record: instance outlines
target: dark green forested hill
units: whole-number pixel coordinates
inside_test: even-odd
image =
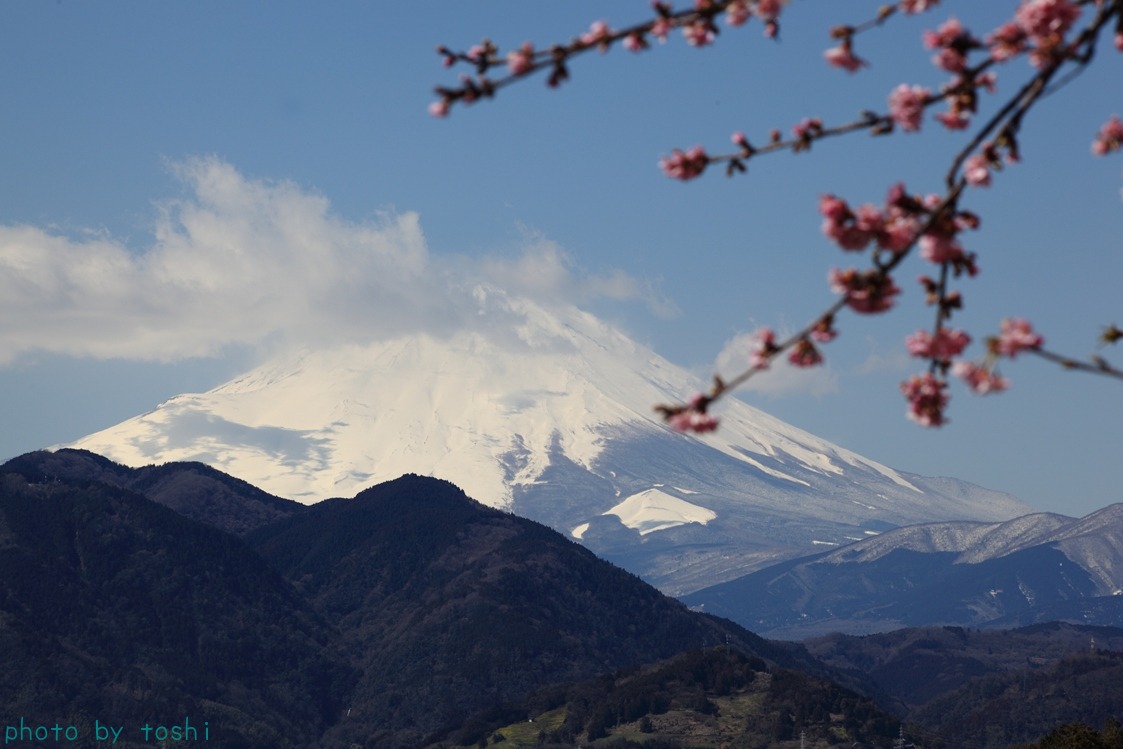
[[[738,627],[688,611],[683,605],[544,526],[473,502],[450,483],[409,475],[364,492],[352,500],[333,500],[316,506],[304,515],[261,529],[247,540],[326,616],[338,625],[357,656],[363,675],[353,697],[351,717],[333,733],[351,739],[371,731],[387,731],[418,739],[465,718],[469,713],[516,698],[544,684],[582,679],[624,666],[654,661],[687,650],[726,641],[752,652],[789,661],[792,657]]]
[[[171,722],[189,718],[196,727],[209,722],[212,740],[226,747],[309,746],[338,715],[342,697],[353,684],[353,671],[333,651],[334,630],[272,569],[235,537],[187,519],[126,489],[94,482],[30,482],[20,473],[1,473],[0,488],[0,700],[10,721],[20,717],[29,723],[85,726],[91,733],[93,720],[138,728],[146,722]],[[141,739],[134,730],[127,738]]]
[[[886,706],[920,731],[930,746],[981,749],[1032,741],[1064,724],[1077,722],[1098,726],[1109,720],[1123,718],[1123,629],[1056,622],[1008,630],[980,630],[951,627],[912,628],[862,637],[833,635],[804,642],[809,651],[840,671],[857,671],[869,678]]]
[[[69,484],[100,483],[131,490],[182,515],[237,535],[243,535],[262,526],[305,510],[305,506],[293,501],[273,496],[247,483],[201,463],[175,463],[137,468],[127,467],[85,450],[61,449],[56,451],[39,450],[14,458],[3,465],[2,471],[20,474],[33,483],[65,482]]]
[[[474,717],[459,728],[439,737],[433,748],[492,745],[509,749],[522,749],[529,746],[677,749],[682,747],[756,749],[805,745],[811,748],[834,746],[892,747],[899,730],[899,721],[879,708],[874,701],[805,673],[768,665],[764,660],[721,648],[692,651],[646,667],[625,669],[604,677],[543,690],[526,699]]]
[[[173,743],[226,749],[395,747],[510,741],[509,748],[550,740],[561,746],[591,742],[595,745],[798,747],[801,731],[809,746],[883,746],[897,725],[868,700],[828,679],[878,699],[925,749],[991,747],[1034,740],[1066,723],[1100,726],[1123,713],[1123,631],[1052,624],[1001,632],[927,627],[859,638],[832,636],[800,644],[768,642],[728,622],[700,615],[543,525],[480,505],[447,482],[408,475],[357,495],[303,508],[195,463],[129,469],[88,453],[62,451],[25,455],[0,467],[0,721],[10,726],[71,726],[82,738],[64,743],[76,749],[93,746],[94,726],[124,726],[117,747],[154,746],[138,732],[143,725],[208,727],[207,739]],[[21,735],[13,746],[30,749],[36,742]],[[542,716],[532,733],[519,721]]]
[[[183,516],[216,506],[219,518],[247,519],[246,508],[274,507],[257,490],[190,463],[131,470],[77,451],[69,455],[31,454],[0,469],[0,701],[12,716],[47,726],[56,721],[92,730],[92,720],[136,727],[150,721],[205,720],[223,747],[410,746],[468,714],[554,683],[575,680],[723,642],[783,663],[817,666],[812,659],[768,643],[732,625],[693,612],[543,526],[478,504],[448,483],[412,475],[374,488],[351,500],[335,500],[281,515],[244,538]],[[159,491],[176,512],[143,496],[139,490]]]

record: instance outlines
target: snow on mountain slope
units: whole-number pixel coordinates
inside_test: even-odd
[[[1109,506],[1080,519],[1049,513],[1035,513],[999,523],[959,522],[931,523],[899,528],[846,547],[824,557],[819,561],[836,564],[873,562],[899,549],[927,553],[954,552],[956,564],[977,564],[1038,546],[1050,545],[1087,571],[1096,582],[1098,595],[1123,595],[1123,503]]]
[[[637,531],[642,535],[690,523],[697,523],[704,525],[716,518],[716,513],[671,495],[657,488],[652,488],[629,497],[603,514],[617,516],[624,525]],[[578,529],[574,529],[573,536],[579,538]],[[588,523],[578,527],[587,529]]]
[[[520,299],[509,302],[525,319],[512,340],[497,341],[475,332],[444,340],[420,336],[312,353],[272,362],[207,393],[173,397],[151,412],[72,444],[129,464],[199,458],[274,493],[307,502],[354,493],[373,482],[420,470],[451,480],[488,505],[510,505],[514,487],[535,483],[549,462],[550,449],[556,444],[567,458],[589,469],[603,448],[605,427],[630,423],[654,424],[653,404],[682,397],[695,384],[687,374],[588,315],[572,309],[564,320]],[[804,487],[808,482],[760,459],[782,456],[804,469],[825,475],[840,475],[850,466],[871,470],[901,486],[919,491],[898,473],[800,431],[746,405],[735,402],[722,430],[705,443],[774,477]]]
[[[552,310],[482,288],[477,295],[480,319],[500,318],[504,325],[471,323],[449,337],[418,335],[279,358],[206,393],[176,396],[149,412],[71,444],[132,466],[180,460],[202,461],[275,494],[310,503],[329,497],[350,496],[371,485],[410,472],[448,479],[479,501],[539,520],[567,533],[588,522],[583,541],[596,551],[672,589],[709,583],[806,550],[814,541],[839,544],[902,524],[954,519],[1002,521],[1031,511],[1016,499],[951,479],[928,479],[901,473],[820,439],[732,398],[721,405],[722,429],[704,437],[676,433],[659,422],[652,405],[687,397],[699,385],[690,374],[590,315],[573,308]],[[667,525],[668,502],[638,502],[612,514],[622,501],[664,484],[712,520]]]
[[[1104,595],[1123,595],[1123,503],[1116,503],[1095,512],[1073,523],[1056,534],[1056,546],[1068,557],[1089,572],[1099,585],[1100,593]]]
[[[900,549],[925,553],[954,552],[961,555],[959,562],[976,563],[984,559],[1007,555],[1020,549],[1040,544],[1060,529],[1072,524],[1073,519],[1062,515],[1047,513],[1034,513],[999,523],[969,522],[946,522],[914,525],[889,531],[875,538],[860,541],[824,558],[827,562],[871,562]]]
[[[733,620],[763,635],[794,640],[829,632],[862,634],[908,626],[1017,626],[1054,619],[1117,627],[1123,622],[1123,502],[1079,519],[1040,512],[1002,523],[948,522],[901,527],[830,552],[813,554],[783,562],[683,596],[684,603]]]

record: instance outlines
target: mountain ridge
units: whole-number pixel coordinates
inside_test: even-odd
[[[792,560],[683,596],[685,602],[771,636],[801,639],[831,630],[855,634],[901,627],[942,624],[978,627],[1012,627],[1051,619],[1112,626],[1123,624],[1123,502],[1078,519],[1050,513],[1037,513],[1001,523],[946,522],[898,528],[842,548]]]
[[[61,720],[89,736],[95,716],[132,728],[121,749],[149,746],[134,731],[141,721],[187,715],[210,724],[210,738],[234,749],[422,746],[443,736],[507,737],[513,747],[541,732],[579,738],[608,730],[610,741],[636,738],[637,731],[670,746],[717,746],[754,726],[777,740],[792,741],[805,720],[810,736],[888,741],[898,724],[821,677],[874,698],[900,718],[955,741],[990,733],[1023,741],[1073,719],[1098,725],[1117,703],[1066,698],[1112,688],[1123,671],[1123,629],[1051,624],[1002,633],[933,626],[859,638],[837,635],[802,644],[765,640],[729,622],[691,612],[623,570],[605,563],[562,533],[471,500],[449,482],[413,475],[343,498],[303,506],[240,536],[221,527],[229,512],[202,522],[186,517],[208,501],[198,492],[200,478],[253,499],[258,489],[190,463],[131,469],[86,452],[32,453],[0,466],[0,669],[0,701],[30,720]],[[1095,528],[1114,528],[1114,505],[1056,533],[1085,541]],[[540,715],[557,696],[573,713]],[[159,491],[161,504],[122,483]],[[1010,557],[1042,549],[1056,559],[1060,551],[1046,546],[1017,550]],[[219,494],[214,500],[240,508],[238,497]],[[526,717],[543,718],[542,726],[526,730]]]
[[[121,485],[152,470],[120,467],[85,453],[31,455],[0,467],[0,622],[0,702],[38,719],[72,715],[87,732],[94,718],[138,725],[156,710],[165,721],[184,715],[211,722],[211,738],[231,747],[288,747],[410,746],[471,714],[556,682],[591,678],[605,672],[667,658],[686,650],[725,644],[757,657],[822,673],[826,669],[802,652],[770,643],[729,622],[696,613],[544,525],[477,503],[447,481],[411,475],[367,489],[352,499],[334,498],[275,520],[243,536],[183,516],[202,500],[191,483],[163,482],[161,489],[186,492],[176,511]],[[163,466],[164,474],[198,475],[192,463]],[[69,460],[69,471],[50,474],[39,469]],[[257,490],[235,481],[235,489],[251,494]]]
[[[65,448],[54,451],[34,451],[14,458],[3,464],[3,470],[19,474],[33,482],[51,482],[68,480],[97,481],[136,492],[187,517],[238,535],[244,535],[259,527],[296,512],[304,506],[292,501],[273,496],[246,482],[199,462],[185,462],[129,468],[90,451]]]

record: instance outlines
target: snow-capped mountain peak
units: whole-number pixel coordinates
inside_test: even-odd
[[[480,501],[540,520],[568,534],[588,523],[583,542],[621,561],[643,544],[648,558],[638,565],[652,577],[693,575],[674,569],[654,548],[703,533],[715,552],[703,554],[693,572],[712,574],[718,557],[726,575],[805,550],[812,540],[839,542],[902,524],[950,519],[1005,520],[1030,510],[1011,497],[949,480],[935,481],[901,473],[795,428],[733,398],[722,404],[722,430],[704,437],[676,433],[661,423],[652,406],[687,396],[700,385],[693,376],[593,316],[574,308],[547,309],[532,302],[480,289],[480,318],[447,335],[423,334],[282,356],[206,393],[179,395],[144,414],[71,444],[132,466],[189,459],[204,462],[278,495],[308,503],[335,496],[351,496],[370,485],[411,472],[450,480]],[[659,501],[629,500],[659,485],[678,487]],[[683,522],[667,520],[679,511]]]

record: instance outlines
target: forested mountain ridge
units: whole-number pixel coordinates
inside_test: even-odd
[[[449,483],[411,475],[373,488],[352,499],[331,500],[260,527],[244,538],[184,516],[216,502],[233,508],[219,516],[245,518],[245,507],[275,506],[253,489],[190,464],[127,470],[88,455],[71,454],[68,471],[47,471],[37,454],[0,468],[0,645],[0,702],[29,721],[68,721],[91,732],[95,720],[138,728],[147,720],[209,722],[212,743],[220,736],[223,747],[408,746],[470,713],[555,682],[587,678],[622,667],[652,662],[686,650],[726,642],[774,662],[822,668],[805,654],[773,645],[727,622],[697,614],[540,524],[477,504]],[[177,512],[122,485],[140,486],[150,478]],[[222,486],[222,492],[201,496],[199,479]]]
[[[88,453],[26,455],[0,469],[0,701],[28,725],[73,725],[83,749],[97,726],[111,723],[124,731],[116,746],[147,746],[140,728],[148,724],[207,726],[209,746],[235,747],[405,747],[508,735],[496,709],[550,712],[557,725],[545,733],[560,741],[654,741],[654,746],[718,746],[728,731],[742,731],[741,746],[767,740],[796,742],[800,731],[823,743],[848,738],[878,747],[894,719],[936,748],[939,740],[970,749],[976,734],[1028,742],[1068,721],[1098,726],[1117,709],[1112,691],[1122,678],[1123,630],[1055,624],[998,633],[946,628],[913,629],[860,638],[835,635],[800,644],[764,640],[726,621],[698,614],[549,528],[473,501],[448,482],[413,475],[310,507],[291,504],[195,463],[128,470]],[[192,520],[218,505],[215,525]],[[148,488],[159,494],[164,506],[141,493]]]

